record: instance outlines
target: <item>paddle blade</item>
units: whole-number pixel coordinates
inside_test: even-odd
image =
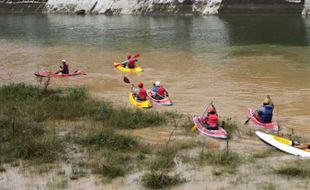
[[[114,66],[115,68],[121,65],[120,64],[119,62],[118,64],[114,64]]]
[[[124,82],[129,84],[130,83],[131,83],[129,79],[125,76],[124,75],[123,80]]]
[[[135,58],[139,57],[141,55],[139,54],[135,54],[134,57]]]
[[[196,130],[197,126],[195,124],[191,129],[192,133],[193,132]]]
[[[251,118],[248,118],[244,123],[245,126],[249,121]]]

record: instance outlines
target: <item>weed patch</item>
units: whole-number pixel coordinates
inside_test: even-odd
[[[143,186],[148,187],[146,188],[158,189],[173,186],[181,183],[185,181],[184,179],[180,178],[180,176],[179,175],[175,175],[171,176],[171,175],[162,174],[158,172],[151,171],[151,172],[144,174],[142,178],[142,182]]]
[[[207,152],[200,152],[198,159],[199,163],[204,164],[202,163],[206,162],[209,164],[223,165],[233,167],[235,167],[240,164],[242,160],[240,156],[236,153],[232,152],[220,151],[209,151]]]
[[[138,145],[137,141],[132,137],[130,136],[118,135],[120,134],[115,134],[113,130],[111,130],[107,129],[99,132],[91,132],[87,135],[81,138],[76,139],[80,144],[85,145],[94,145],[98,148],[102,147],[105,148],[117,151],[119,150],[122,151],[126,151],[131,150]]]
[[[275,171],[277,174],[289,176],[294,177],[298,177],[305,178],[310,177],[310,165],[307,160],[303,161],[297,161],[294,163],[282,166],[282,167],[275,169]]]

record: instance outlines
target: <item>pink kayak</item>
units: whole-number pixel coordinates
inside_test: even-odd
[[[204,124],[200,121],[200,117],[195,117],[194,116],[193,121],[197,128],[199,132],[205,135],[213,138],[222,139],[228,139],[228,135],[226,131],[221,127],[218,127],[218,130],[211,130],[207,129],[205,124]]]
[[[72,76],[83,75],[87,75],[82,71],[80,70],[76,70],[75,72],[67,74],[60,74],[62,73],[56,74],[55,73],[48,71],[43,71],[35,72],[34,75],[38,77],[49,77],[47,76],[54,77],[67,77]]]
[[[151,91],[147,92],[148,97],[153,101],[151,102],[153,102],[159,105],[170,106],[173,104],[170,99],[169,97],[165,97],[162,99],[154,99],[153,97],[154,93]]]
[[[274,122],[267,123],[263,123],[257,120],[257,118],[255,118],[254,113],[250,108],[248,108],[247,113],[248,118],[250,119],[252,123],[256,125],[258,127],[271,130],[275,131],[279,131],[280,129],[280,127]]]

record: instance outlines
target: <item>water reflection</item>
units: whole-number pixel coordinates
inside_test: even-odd
[[[307,34],[305,24],[303,18],[298,16],[234,16],[220,16],[220,18],[225,24],[227,26],[229,38],[229,45],[238,45],[261,44],[284,45],[303,46],[307,46],[308,44]]]

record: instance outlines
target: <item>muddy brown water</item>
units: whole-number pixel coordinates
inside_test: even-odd
[[[310,26],[309,18],[289,17],[275,17],[231,18],[207,17],[203,18],[187,17],[134,17],[130,16],[112,17],[99,16],[79,17],[67,15],[50,15],[46,16],[28,15],[2,15],[0,25],[0,73],[1,83],[20,82],[25,82],[29,84],[38,84],[32,73],[38,70],[57,70],[61,59],[66,59],[70,65],[71,70],[80,69],[86,72],[86,76],[62,78],[54,78],[50,81],[52,87],[82,86],[88,89],[91,95],[97,99],[111,101],[117,106],[125,105],[130,106],[128,96],[130,85],[122,81],[123,76],[127,76],[132,83],[144,82],[147,89],[152,88],[151,81],[160,80],[169,92],[174,103],[172,107],[153,106],[153,110],[171,110],[194,115],[200,115],[212,99],[220,115],[234,118],[243,123],[246,118],[246,108],[258,108],[267,94],[271,96],[276,106],[273,119],[279,118],[280,124],[286,129],[293,128],[295,132],[306,136],[310,134],[310,63],[310,49],[308,45]],[[113,62],[124,61],[127,52],[141,54],[138,64],[144,68],[144,72],[137,74],[125,74],[118,71],[113,67]]]

